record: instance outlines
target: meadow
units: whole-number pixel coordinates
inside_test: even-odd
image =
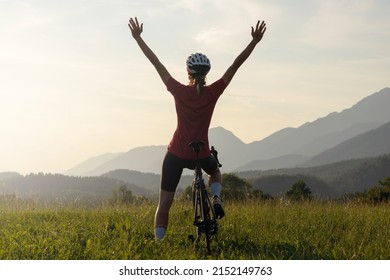
[[[192,221],[192,211],[190,203],[178,201],[174,203],[170,217],[170,223],[166,238],[159,245],[154,242],[153,223],[156,204],[151,202],[145,202],[127,205],[112,205],[106,204],[94,207],[66,204],[46,204],[0,199],[0,260],[79,260],[123,260],[127,259],[148,260],[190,260],[194,259],[239,260],[265,259],[272,260],[301,259],[356,260],[390,260],[390,205],[346,204],[326,202],[305,202],[297,203],[249,201],[245,202],[226,202],[225,207],[227,214],[220,222],[220,227],[217,237],[213,239],[210,253],[205,250],[203,241],[191,243],[187,235],[196,233]]]

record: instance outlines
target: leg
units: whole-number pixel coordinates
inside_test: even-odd
[[[164,159],[162,169],[161,184],[160,188],[159,201],[155,216],[155,236],[156,240],[161,240],[165,236],[166,230],[168,226],[169,216],[169,211],[172,205],[175,193],[176,188],[180,179],[183,169],[180,164],[180,159],[169,153],[167,153]]]
[[[222,176],[216,160],[212,154],[211,156],[201,161],[202,167],[204,171],[208,174],[208,182],[211,189],[212,195],[215,196],[220,197],[222,186]]]
[[[220,171],[218,167],[217,168],[217,169],[208,176],[209,180],[209,185],[211,189],[213,195],[220,196],[222,185],[222,176]],[[215,189],[213,193],[213,186],[217,186],[218,187],[214,187]]]
[[[156,240],[159,240],[163,238],[165,234],[165,232],[168,226],[169,216],[169,211],[174,199],[175,192],[171,192],[161,189],[160,192],[159,199],[159,203],[156,211],[155,218],[155,236]]]
[[[217,219],[221,219],[225,214],[224,210],[222,206],[222,201],[220,197],[221,192],[222,188],[222,177],[221,173],[218,167],[218,170],[212,174],[209,178],[209,183],[210,187],[213,197],[213,205]]]
[[[203,167],[206,172],[209,176],[208,175],[209,180],[209,184],[213,198],[213,206],[215,211],[216,217],[220,219],[221,218],[225,215],[225,213],[222,206],[222,202],[220,198],[221,194],[222,186],[222,176],[220,170],[214,157],[210,156],[205,162]]]

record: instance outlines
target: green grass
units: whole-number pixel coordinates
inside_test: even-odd
[[[116,206],[102,206],[91,208],[67,205],[46,205],[0,201],[0,259],[45,259],[90,259],[94,260],[103,259],[147,259],[245,259],[364,259],[390,259],[390,205],[371,206],[364,204],[337,204],[316,202],[283,204],[278,202],[270,203],[249,202],[245,203],[225,203],[226,216],[220,221],[220,228],[217,238],[213,238],[211,254],[206,251],[203,241],[191,243],[187,237],[196,232],[192,223],[192,211],[189,203],[175,202],[170,214],[170,223],[166,238],[159,244],[154,243],[153,222],[156,204],[146,202],[140,205]]]

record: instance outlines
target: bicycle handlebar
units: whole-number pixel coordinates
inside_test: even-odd
[[[219,167],[222,167],[222,164],[219,162],[218,157],[218,152],[219,151],[215,150],[214,146],[211,146],[211,150],[210,150],[213,155],[215,158]]]
[[[201,149],[205,144],[203,141],[193,141],[188,144],[194,151],[197,155]],[[222,167],[222,165],[219,161],[218,156],[218,152],[219,151],[215,150],[214,146],[211,146],[211,150],[210,148],[211,153],[214,157],[216,160],[219,167]]]

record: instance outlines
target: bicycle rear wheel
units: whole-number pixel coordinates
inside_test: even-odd
[[[202,212],[202,216],[204,231],[206,247],[209,252],[210,250],[211,235],[210,232],[210,205],[208,205],[208,199],[206,190],[204,186],[201,187],[200,196]]]
[[[195,180],[194,179],[192,186],[192,196],[193,196],[192,200],[194,213],[193,218],[193,223],[196,227],[196,236],[198,241],[199,241],[201,236],[202,230],[203,219],[201,201],[200,186],[199,181]]]
[[[202,181],[193,181],[193,195],[194,217],[194,225],[196,226],[196,230],[197,240],[200,241],[204,237],[206,247],[209,252],[210,250],[211,239],[212,235],[216,234],[218,229],[214,211],[211,202],[204,184]]]

